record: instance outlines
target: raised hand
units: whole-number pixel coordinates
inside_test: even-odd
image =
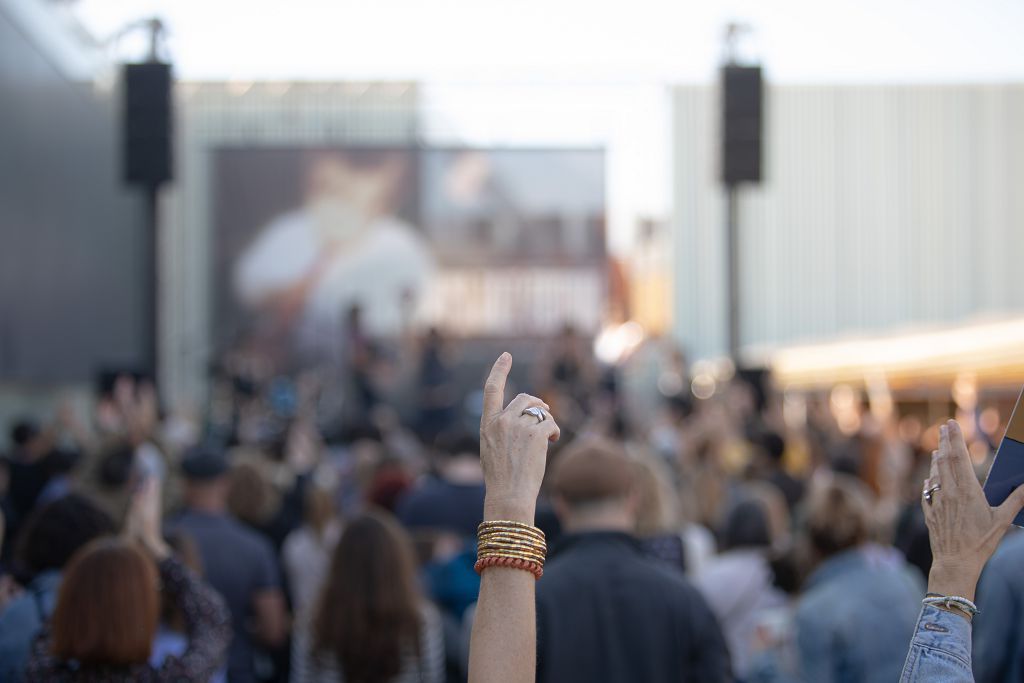
[[[973,469],[962,431],[954,420],[940,427],[940,449],[933,452],[930,476],[924,486],[925,493],[922,503],[929,532],[933,561],[929,579],[929,591],[945,595],[957,595],[973,600],[976,585],[984,565],[994,552],[1010,524],[1024,505],[1024,487],[1017,488],[999,507],[990,507]]]
[[[512,365],[511,355],[506,352],[497,359],[485,383],[480,432],[481,440],[481,455],[486,491],[484,520],[510,520],[533,524],[536,502],[544,476],[548,444],[557,440],[560,435],[559,427],[548,411],[550,407],[540,399],[526,394],[520,394],[504,407],[505,384]],[[538,416],[525,411],[538,408],[543,412]]]
[[[147,477],[142,482],[140,487],[133,495],[131,506],[126,519],[124,533],[127,537],[139,543],[159,561],[171,553],[163,539],[162,532],[162,499],[159,480],[154,477]]]

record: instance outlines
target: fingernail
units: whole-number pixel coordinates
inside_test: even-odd
[[[502,353],[499,359],[500,360],[511,360],[511,354],[507,351]]]

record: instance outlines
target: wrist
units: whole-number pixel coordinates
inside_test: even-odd
[[[535,515],[536,501],[497,500],[487,497],[485,500],[483,521],[513,521],[533,525],[535,521]]]
[[[146,551],[152,556],[155,561],[160,562],[171,556],[171,549],[162,538],[152,538],[142,537],[141,542]]]
[[[945,596],[960,596],[972,601],[974,600],[977,583],[981,572],[971,567],[960,566],[939,561],[932,564],[928,579],[928,591]]]

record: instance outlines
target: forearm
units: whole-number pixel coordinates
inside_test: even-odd
[[[536,656],[535,577],[528,572],[516,569],[493,567],[483,572],[479,599],[475,615],[471,640],[469,668],[469,683],[532,683],[535,678]]]
[[[482,573],[480,590],[471,637],[469,668],[469,683],[531,683],[535,680],[536,654],[535,577],[530,573],[519,569],[492,567]],[[485,505],[484,519],[488,521],[509,520],[534,524],[534,513],[529,504],[499,503],[488,501]]]

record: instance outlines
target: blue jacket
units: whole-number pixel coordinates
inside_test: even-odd
[[[899,683],[970,683],[974,680],[971,671],[971,625],[965,618],[930,606],[923,607]]]
[[[921,607],[924,589],[920,575],[904,561],[877,548],[867,547],[843,552],[826,560],[807,581],[796,611],[796,640],[802,680],[815,683],[891,683],[899,679]]]
[[[42,573],[33,580],[22,594],[12,600],[0,614],[0,683],[16,683],[22,680],[33,642],[46,620],[50,617],[55,607],[61,576],[59,571],[53,570]]]

